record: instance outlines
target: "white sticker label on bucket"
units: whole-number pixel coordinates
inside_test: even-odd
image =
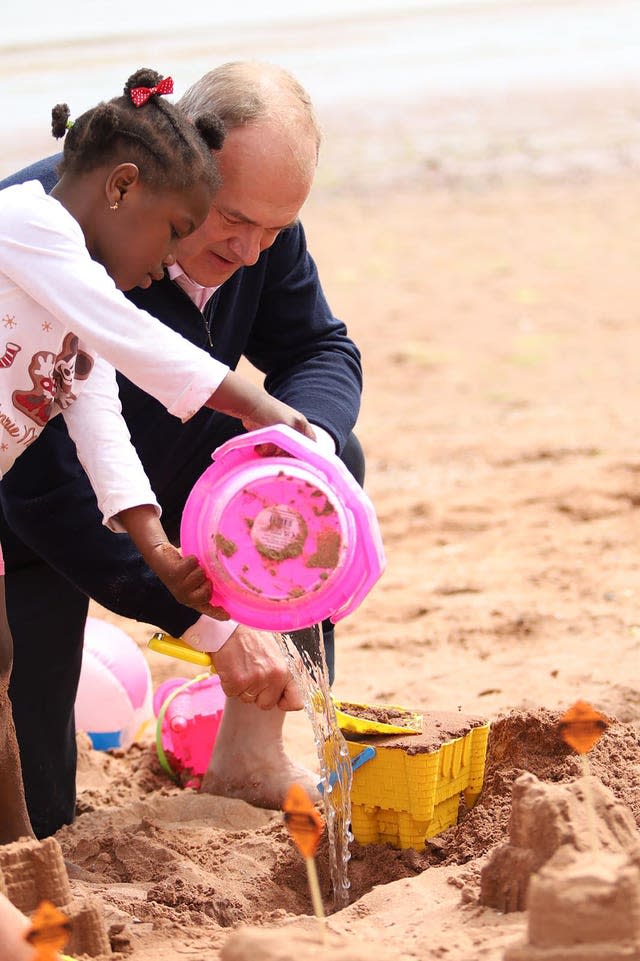
[[[302,552],[308,531],[305,520],[299,513],[284,505],[274,505],[261,510],[254,520],[251,530],[251,537],[258,551],[265,556],[276,561],[299,556]]]

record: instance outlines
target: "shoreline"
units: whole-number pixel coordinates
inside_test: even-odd
[[[640,89],[598,89],[559,93],[550,106],[543,95],[526,94],[501,100],[454,98],[405,103],[400,113],[394,104],[352,103],[338,110],[318,110],[323,136],[318,170],[312,196],[356,195],[410,188],[421,190],[478,188],[512,182],[568,182],[629,176],[640,171]],[[30,123],[18,137],[5,144],[0,161],[0,178],[62,148],[47,130]]]
[[[640,46],[640,18],[631,0],[611,0],[616,17],[588,0],[557,0],[553,3],[521,0],[468,3],[451,1],[420,8],[380,9],[358,16],[351,12],[282,22],[276,9],[270,22],[239,25],[218,22],[198,31],[182,21],[150,34],[129,30],[124,37],[0,47],[0,107],[11,135],[0,156],[0,177],[57,149],[49,134],[50,110],[55,102],[68,102],[73,116],[120,89],[126,76],[143,63],[158,65],[175,78],[176,96],[214,65],[230,60],[256,58],[278,63],[293,72],[312,96],[325,136],[315,190],[357,190],[413,183],[418,185],[490,180],[514,174],[546,178],[636,170],[640,165],[640,83],[636,67]]]

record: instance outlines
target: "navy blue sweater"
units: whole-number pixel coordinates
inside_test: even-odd
[[[301,223],[283,231],[252,267],[240,269],[217,290],[202,314],[168,276],[145,291],[139,288],[129,293],[129,299],[234,369],[243,355],[265,375],[264,385],[270,393],[299,410],[332,435],[340,452],[357,419],[362,386],[360,356],[343,323],[332,315],[322,290],[315,265],[308,251]],[[146,566],[126,535],[114,535],[103,527],[92,490],[77,458],[62,418],[58,417],[17,461],[0,485],[0,501],[4,515],[0,535],[8,571],[32,562],[34,554],[59,571],[87,595],[123,615],[154,623],[179,635],[198,615],[180,606]],[[123,413],[135,445],[163,509],[163,521],[171,536],[176,534],[184,500],[197,477],[207,465],[214,447],[242,429],[239,422],[203,408],[185,425],[168,413],[157,401],[118,374]],[[54,185],[58,155],[36,163],[0,183],[0,188],[29,179],[39,179],[47,191]],[[210,326],[214,348],[209,348],[205,324]]]

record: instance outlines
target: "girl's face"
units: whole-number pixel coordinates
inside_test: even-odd
[[[179,240],[185,238],[203,223],[210,209],[211,193],[207,185],[202,182],[182,191],[154,191],[139,181],[129,187],[119,201],[117,210],[108,210],[102,218],[100,231],[96,234],[92,252],[92,257],[103,265],[119,289],[125,291],[137,287],[149,287],[153,280],[162,279],[164,267],[174,263],[176,246]]]

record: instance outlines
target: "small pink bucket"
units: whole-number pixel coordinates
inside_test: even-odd
[[[185,505],[181,527],[182,553],[196,556],[213,584],[212,604],[222,606],[237,622],[260,629],[284,632],[309,627],[329,617],[334,623],[356,609],[382,574],[385,560],[378,524],[372,504],[337,456],[323,454],[314,442],[285,426],[276,426],[250,432],[227,441],[214,452],[212,465],[199,477]],[[255,447],[266,443],[280,448],[276,456],[260,456]]]
[[[181,677],[167,680],[157,688],[153,698],[153,709],[157,718],[156,733],[156,747],[161,766],[175,779],[187,786],[198,787],[207,769],[220,725],[226,699],[218,675],[208,674],[189,679]]]

